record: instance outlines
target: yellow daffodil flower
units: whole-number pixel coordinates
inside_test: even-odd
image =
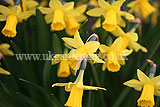
[[[121,7],[125,0],[119,0],[112,3],[111,5],[107,2],[103,0],[98,0],[98,4],[100,7],[89,10],[87,13],[89,16],[98,17],[100,17],[102,14],[105,18],[105,19],[103,23],[102,24],[103,28],[107,31],[111,31],[110,32],[116,29],[117,26],[119,25],[123,27],[127,26],[126,25],[126,24],[122,18],[121,16],[123,16],[128,20],[134,20],[134,16],[126,12],[120,10]]]
[[[79,23],[84,21],[88,18],[83,14],[86,10],[87,9],[87,5],[81,5],[75,8],[75,12],[79,14],[80,15],[72,16],[68,16],[67,21],[66,19],[66,23],[67,27],[66,25],[66,31],[68,35],[73,36],[78,29],[80,28],[80,24]]]
[[[58,54],[57,55],[56,54],[52,60],[52,65],[59,63],[60,63],[58,69],[57,76],[60,77],[68,77],[70,74],[70,67],[68,61],[69,60],[67,54],[62,55]]]
[[[72,107],[82,107],[82,103],[83,91],[86,90],[96,90],[100,89],[103,90],[107,90],[104,88],[99,87],[87,86],[83,85],[83,80],[84,70],[80,70],[79,74],[77,78],[73,84],[72,82],[66,83],[56,83],[51,86],[53,87],[58,86],[62,86],[60,87],[64,86],[65,87],[65,91],[70,92],[70,95],[67,102],[66,101],[65,106]]]
[[[77,31],[74,36],[74,38],[63,37],[62,40],[65,42],[70,46],[76,49],[71,50],[73,51],[71,52],[70,53],[70,57],[71,59],[75,59],[76,60],[71,60],[71,62],[69,62],[71,67],[75,70],[75,68],[77,64],[78,61],[85,56],[87,56],[93,61],[97,63],[105,63],[95,54],[94,54],[97,50],[99,48],[99,44],[101,44],[97,41],[91,41],[87,42],[84,44],[80,37],[79,32]]]
[[[131,13],[135,12],[138,17],[141,17],[142,15],[142,18],[146,19],[149,15],[156,11],[156,9],[147,1],[149,0],[136,0],[131,2],[127,5],[130,9],[129,12]]]
[[[143,52],[147,52],[147,49],[139,44],[137,43],[138,39],[138,37],[137,33],[130,32],[126,33],[119,27],[117,27],[116,30],[115,30],[111,32],[114,36],[119,37],[119,35],[122,39],[123,44],[122,42],[123,46],[122,49],[124,49],[128,47],[129,48],[136,51],[137,52],[139,51],[137,50],[142,50]]]
[[[132,50],[123,49],[122,51],[123,44],[122,43],[122,38],[120,37],[116,39],[110,47],[107,46],[102,44],[102,45],[99,46],[101,57],[101,58],[105,60],[105,62],[102,66],[102,70],[105,71],[106,67],[109,71],[113,72],[116,72],[120,70],[121,66],[121,65],[125,65],[125,61],[124,56],[127,56],[132,53]]]
[[[63,5],[61,3],[59,0],[50,0],[49,4],[49,8],[41,7],[39,7],[39,9],[43,14],[47,14],[45,15],[45,19],[47,24],[52,23],[51,26],[51,30],[54,31],[58,31],[62,30],[66,28],[66,32],[70,35],[74,35],[75,32],[80,28],[80,24],[78,22],[84,21],[86,18],[85,14],[84,16],[83,14],[87,7],[87,5],[83,5],[79,6],[75,9],[74,8],[74,2],[69,2]]]
[[[135,79],[130,80],[124,83],[124,85],[129,86],[127,87],[131,87],[138,91],[142,91],[140,98],[137,100],[138,106],[145,107],[153,107],[155,104],[154,99],[154,95],[159,96],[160,96],[160,76],[157,76],[151,79],[144,74],[143,72],[138,69],[137,72],[137,74],[139,81]]]
[[[47,14],[45,16],[46,23],[48,24],[52,22],[51,26],[51,30],[54,31],[58,31],[62,30],[66,27],[65,20],[67,16],[74,16],[74,9],[73,11],[74,6],[74,2],[70,2],[65,4],[66,5],[62,5],[62,3],[58,0],[50,0],[49,4],[49,8],[44,7],[40,7],[38,8],[43,14]]]
[[[153,4],[154,8],[155,6],[156,11],[152,14],[151,21],[154,26],[157,24],[159,13],[159,6],[160,6],[158,1],[154,1]]]
[[[1,45],[0,43],[0,53],[2,54],[2,58],[4,56],[14,56],[14,54],[10,49],[9,51],[10,45],[6,43],[2,43]],[[0,57],[0,59],[1,59],[1,58]]]
[[[25,19],[29,18],[29,17],[34,13],[30,11],[20,12],[20,8],[16,6],[9,8],[8,8],[4,6],[0,5],[0,14],[1,12],[0,17],[0,21],[5,21],[6,19],[6,24],[2,31],[2,34],[6,36],[7,37],[12,37],[12,38],[16,36],[17,32],[16,29],[17,23],[22,20]]]

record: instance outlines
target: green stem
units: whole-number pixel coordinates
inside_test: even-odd
[[[95,81],[97,86],[100,86],[100,82],[97,75],[96,70],[93,64],[91,63],[90,63],[92,71],[93,77]],[[102,107],[106,107],[103,95],[103,94],[100,90],[100,96],[102,103]]]
[[[96,70],[93,64],[91,63],[90,63],[92,71],[93,77],[97,85],[100,86],[100,82],[97,75]]]
[[[130,92],[131,88],[125,87],[127,88],[124,88],[122,92],[115,102],[113,106],[114,107],[119,107],[122,102],[129,92]],[[148,59],[151,59],[157,50],[160,45],[160,39],[152,52],[149,56]],[[142,70],[146,67],[148,63],[146,62],[145,61],[141,68]],[[136,77],[136,75],[133,76]]]
[[[138,27],[139,25],[140,24],[135,24],[134,27],[128,32],[134,33]]]
[[[92,100],[93,98],[94,100],[93,96],[94,97],[91,90],[90,89],[88,96],[87,107],[93,107]],[[91,77],[90,82],[90,86],[94,85],[93,84],[93,79]]]

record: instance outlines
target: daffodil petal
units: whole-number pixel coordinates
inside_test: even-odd
[[[8,15],[11,13],[10,9],[2,5],[0,5],[0,13],[2,13],[2,14],[7,16]]]
[[[120,37],[116,39],[113,43],[110,48],[116,51],[119,51],[121,49],[122,43],[122,38]]]
[[[123,56],[119,55],[118,57],[118,61],[121,65],[125,65],[125,58]]]
[[[73,9],[70,10],[65,12],[66,15],[69,16],[79,16],[81,14]]]
[[[14,56],[14,54],[10,49],[9,51],[10,45],[6,43],[4,43],[0,45],[0,51],[1,51],[3,55],[12,56]]]
[[[114,36],[119,37],[120,36],[124,36],[125,34],[125,33],[118,25],[115,30],[111,32]]]
[[[77,42],[78,46],[83,46],[84,44],[82,40],[78,31],[77,30],[74,36],[74,40]]]
[[[3,50],[1,51],[3,55],[8,56],[14,56],[14,54],[11,50],[7,49],[8,50]]]
[[[99,47],[101,53],[104,54],[102,53],[107,53],[108,49],[110,48],[105,45],[101,44]]]
[[[44,17],[47,24],[51,23],[53,18],[53,14],[51,13],[48,14],[47,13]]]
[[[107,63],[104,63],[102,66],[102,70],[105,71],[107,67]]]
[[[106,63],[101,59],[95,54],[89,54],[90,58],[95,62],[93,63]]]
[[[126,0],[119,0],[114,2],[113,2],[111,6],[116,9],[119,10],[120,10],[120,8],[125,1]]]
[[[125,22],[120,15],[119,17],[117,17],[118,26],[119,25],[122,27],[126,27],[126,23]]]
[[[71,91],[72,87],[75,83],[70,82],[68,83],[56,83],[51,86],[53,87],[58,86],[62,87],[65,86],[65,91],[67,91],[67,92]]]
[[[106,9],[108,9],[110,6],[110,4],[104,0],[98,0],[98,4],[101,8]]]
[[[100,17],[101,15],[105,15],[105,10],[101,8],[96,8],[89,10],[87,13],[87,15],[95,17]]]
[[[141,90],[143,86],[143,85],[140,81],[133,79],[131,80],[130,80],[124,83],[123,84],[129,87],[131,87],[138,91],[142,91]]]
[[[6,43],[2,43],[1,45],[0,43],[0,49],[6,49],[10,48],[10,45]]]
[[[71,38],[65,37],[63,37],[62,40],[72,47],[74,48],[78,48],[79,46],[75,40]]]
[[[9,73],[8,71],[3,69],[4,68],[0,68],[0,74],[10,75],[10,71]]]
[[[128,50],[129,49],[124,49],[126,50],[120,51],[119,50],[118,55],[126,56],[130,55],[133,51],[132,49]]]
[[[129,13],[124,11],[120,11],[120,14],[126,18],[128,20],[134,20],[136,18],[131,14]]]
[[[83,5],[81,5],[75,8],[75,11],[80,12],[78,13],[82,14],[86,11],[87,7],[87,5],[85,4]]]
[[[37,8],[41,11],[42,14],[47,14],[52,12],[52,10],[49,8],[43,7],[41,6]],[[52,14],[53,14],[54,13],[52,13]]]
[[[52,59],[51,65],[52,65],[56,64],[60,62],[60,60],[58,61],[54,59]]]
[[[101,89],[102,90],[107,90],[104,88],[91,86],[79,85],[77,85],[78,88],[83,88],[85,90],[97,90]]]
[[[16,6],[12,6],[14,7],[10,7],[12,8],[10,9],[12,13],[16,14],[17,16],[19,14],[21,10],[20,11],[20,7]]]
[[[138,69],[137,70],[137,74],[138,78],[142,83],[146,83],[150,81],[149,77],[146,76],[143,72]]]
[[[155,90],[154,95],[159,96],[160,98],[160,90]]]
[[[68,83],[56,83],[52,85],[52,87],[59,86],[61,87],[64,86],[68,85]]]
[[[32,9],[38,6],[40,4],[36,1],[30,0],[28,0],[26,3],[28,9]]]
[[[0,21],[5,21],[7,18],[8,17],[4,15],[0,15]]]
[[[139,44],[135,42],[131,41],[128,45],[129,48],[135,50],[137,52],[140,50],[144,51],[142,52],[147,52],[147,49]]]
[[[99,44],[101,44],[97,41],[89,41],[91,42],[87,42],[85,45],[85,48],[91,53],[96,52],[99,47]]]
[[[130,38],[131,41],[136,41],[134,42],[138,41],[138,37],[137,33],[126,33],[127,37]]]
[[[69,45],[72,47],[77,48],[84,45],[83,41],[81,39],[78,31],[77,30],[74,36],[74,39],[65,37],[62,38],[63,42],[64,41]]]
[[[34,14],[32,11],[25,11],[23,12],[18,15],[18,19],[20,20],[24,19],[28,19],[30,16]]]
[[[155,85],[154,88],[155,86],[155,90],[160,90],[160,85]]]
[[[75,16],[76,21],[78,22],[82,22],[86,20],[87,18],[87,16],[86,16],[82,14],[83,15],[77,16]]]
[[[49,5],[50,8],[55,8],[53,9],[59,8],[63,7],[62,6],[61,2],[58,0],[50,0]]]
[[[70,10],[74,8],[74,2],[69,2],[63,5],[64,12],[65,11],[66,11]]]
[[[154,83],[156,85],[160,85],[160,76],[158,76],[154,77],[152,80],[151,78],[152,83]]]

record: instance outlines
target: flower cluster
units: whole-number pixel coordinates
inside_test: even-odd
[[[146,19],[153,13],[151,20],[152,20],[153,25],[156,25],[159,12],[159,7],[158,3],[154,2],[153,6],[146,0],[134,0],[127,4],[129,11],[126,11],[122,9],[125,4],[125,0],[121,0],[113,1],[110,3],[104,0],[91,0],[86,4],[77,5],[73,2],[65,2],[61,0],[50,0],[47,8],[47,1],[43,0],[40,4],[35,0],[22,0],[18,4],[11,0],[8,1],[9,6],[0,5],[0,21],[6,21],[5,25],[1,32],[5,36],[10,38],[14,38],[17,34],[16,28],[18,23],[21,23],[33,15],[36,16],[36,9],[42,13],[46,22],[46,24],[50,24],[50,30],[55,33],[65,30],[66,34],[72,37],[63,37],[61,38],[66,46],[64,50],[64,55],[60,54],[55,55],[52,60],[52,65],[59,64],[57,75],[59,77],[69,77],[71,74],[70,70],[74,70],[73,75],[77,75],[77,69],[79,72],[75,82],[63,83],[56,83],[52,85],[52,87],[59,86],[64,86],[66,91],[71,93],[65,105],[69,107],[82,107],[82,99],[84,90],[107,90],[104,88],[99,87],[87,86],[83,85],[83,78],[86,66],[88,62],[92,64],[98,63],[102,64],[102,71],[116,72],[120,71],[122,65],[126,65],[125,58],[134,52],[138,52],[140,50],[145,53],[149,51],[145,47],[138,43],[139,36],[136,32],[136,27],[137,29],[139,23],[135,23],[137,18]],[[138,100],[138,106],[147,107],[152,107],[155,105],[154,100],[154,95],[160,96],[160,80],[160,76],[152,78],[147,77],[141,70],[137,70],[137,74],[140,81],[134,79],[126,82],[123,84],[133,88],[138,91],[142,91],[141,97]],[[94,31],[95,28],[102,29],[110,35],[114,36],[114,41],[109,43],[104,43],[102,44],[98,37],[102,35],[92,34],[84,43],[82,40],[79,32],[82,26],[83,27],[85,23],[84,21],[90,20],[91,17],[98,17],[97,21],[92,27]],[[0,46],[0,60],[5,55],[13,56],[15,54],[9,49],[10,45],[3,42]],[[0,73],[8,75],[11,73],[1,68],[0,69]],[[130,23],[134,24],[133,28],[127,28],[127,24],[131,24]],[[63,56],[68,53],[67,57]],[[90,8],[86,9],[88,5]],[[96,54],[99,53],[99,55]]]

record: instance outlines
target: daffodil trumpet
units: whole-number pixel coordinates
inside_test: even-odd
[[[70,71],[70,66],[68,62],[70,60],[68,56],[68,49],[65,49],[63,56],[62,54],[56,54],[52,60],[52,65],[59,63],[59,65],[57,75],[59,77],[67,77],[71,74]]]
[[[75,33],[80,27],[80,22],[82,22],[86,20],[88,18],[83,14],[87,8],[87,5],[81,5],[75,8],[74,7],[74,2],[70,2],[62,3],[61,1],[57,0],[50,0],[49,4],[49,8],[43,7],[41,6],[37,8],[40,10],[44,15],[45,13],[45,19],[47,24],[51,23],[51,31],[60,31],[65,29],[67,34],[71,36],[73,36]]]
[[[116,29],[117,26],[125,27],[126,25],[125,21],[122,18],[123,15],[127,20],[134,20],[134,16],[131,14],[127,12],[123,11],[120,10],[122,9],[120,9],[122,5],[125,1],[126,0],[121,0],[115,1],[110,5],[109,3],[104,0],[98,0],[98,3],[99,7],[89,10],[87,13],[89,16],[97,17],[104,16],[105,19],[103,23],[102,22],[102,26],[105,30],[110,32]],[[98,23],[97,25],[99,25]]]
[[[132,53],[132,49],[130,50],[126,49],[123,43],[123,39],[120,37],[118,38],[113,42],[111,46],[107,46],[102,44],[99,46],[100,52],[100,56],[103,60],[104,58],[105,63],[102,66],[102,70],[105,71],[106,69],[106,68],[111,72],[118,72],[120,70],[121,66],[121,65],[125,65],[125,57],[131,54]]]

